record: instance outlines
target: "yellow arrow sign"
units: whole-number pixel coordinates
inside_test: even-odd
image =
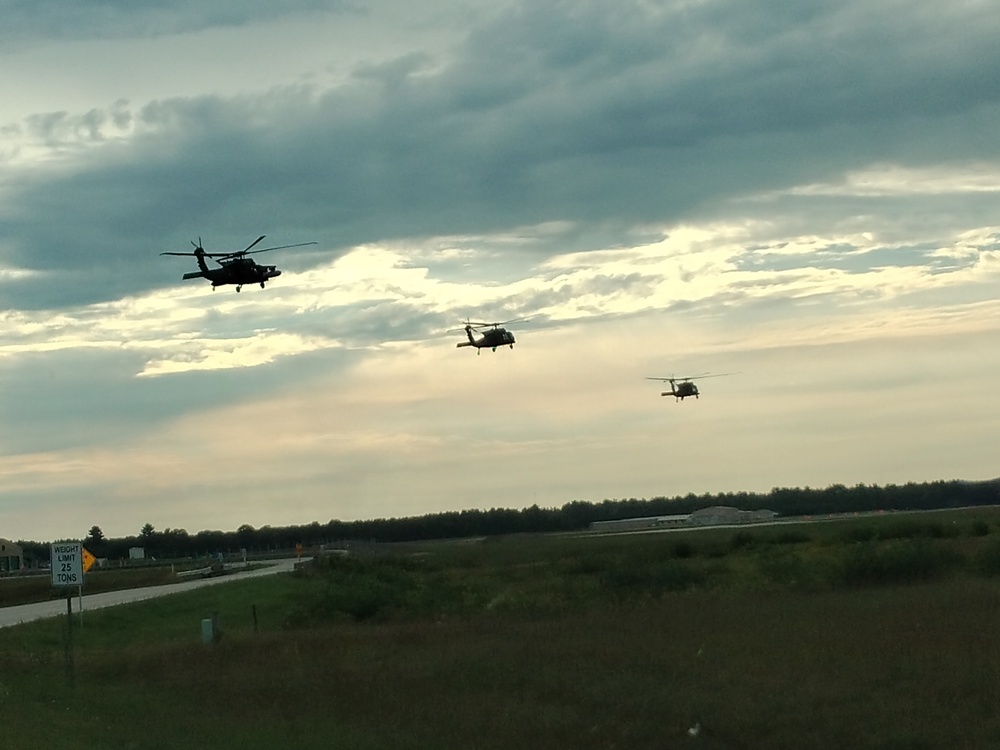
[[[83,570],[86,574],[96,561],[96,557],[85,548],[82,548],[82,554]]]

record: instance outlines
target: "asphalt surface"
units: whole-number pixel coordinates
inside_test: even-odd
[[[291,571],[298,560],[294,558],[267,563],[265,567],[220,576],[151,587],[121,590],[82,596],[83,611],[115,606],[188,591],[206,586],[216,585],[234,581]],[[62,598],[43,602],[0,608],[0,628],[66,614],[66,600]],[[73,612],[80,611],[80,598],[73,593]]]

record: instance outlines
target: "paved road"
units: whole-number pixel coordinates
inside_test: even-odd
[[[174,584],[101,593],[83,596],[83,611],[140,601],[166,595],[189,591],[197,588],[283,572],[291,571],[298,559],[279,560],[264,567],[217,577],[186,581]],[[60,615],[66,612],[65,598],[43,602],[0,608],[0,628]],[[79,599],[74,595],[73,609],[75,613],[79,607]]]

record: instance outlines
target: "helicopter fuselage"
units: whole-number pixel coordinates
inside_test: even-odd
[[[699,399],[699,392],[697,386],[691,381],[684,381],[676,383],[670,380],[671,390],[662,392],[660,396],[674,396],[676,400],[682,401],[684,398],[692,396]]]
[[[208,267],[202,254],[196,254],[196,258],[200,271],[184,274],[182,278],[186,279],[202,277],[211,281],[213,289],[218,286],[231,284],[236,285],[238,292],[244,284],[260,284],[263,289],[267,280],[281,275],[281,271],[275,266],[257,264],[253,259],[245,257],[238,257],[228,260],[221,261],[219,268],[212,268]]]
[[[725,373],[713,374],[705,373],[700,375],[680,378],[681,377],[648,377],[647,380],[654,380],[666,382],[670,384],[670,390],[661,392],[661,396],[674,396],[676,401],[682,401],[686,398],[692,396],[699,399],[699,389],[692,380],[704,378],[719,377],[737,373]]]
[[[494,351],[500,346],[509,346],[512,348],[516,342],[513,334],[505,328],[499,327],[491,328],[484,330],[480,338],[475,338],[472,332],[472,326],[466,326],[465,330],[469,341],[458,342],[457,347],[474,347],[478,349],[489,348]]]

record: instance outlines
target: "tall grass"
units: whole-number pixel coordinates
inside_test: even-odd
[[[70,736],[104,748],[151,747],[271,748],[276,741],[310,743],[336,748],[655,748],[684,746],[778,748],[990,747],[1000,740],[1000,719],[992,709],[1000,695],[1000,650],[986,623],[1000,605],[1000,590],[990,581],[964,579],[879,589],[873,587],[807,594],[792,591],[669,593],[659,598],[532,618],[508,611],[432,620],[341,622],[318,628],[251,630],[234,627],[217,646],[201,646],[194,635],[184,639],[82,648],[77,661],[77,691],[71,695],[62,680],[61,653],[19,654],[3,649],[0,727],[22,747]]]
[[[0,750],[73,741],[101,748],[271,748],[289,743],[337,748],[674,748],[980,748],[1000,745],[1000,642],[992,628],[1000,607],[996,541],[969,524],[940,536],[915,526],[906,533],[851,539],[830,528],[719,530],[698,534],[600,538],[515,538],[483,544],[406,546],[363,560],[328,559],[298,575],[249,580],[86,614],[76,634],[75,690],[69,689],[62,650],[64,618],[0,631]],[[199,619],[216,614],[224,631],[220,643],[200,644]]]

